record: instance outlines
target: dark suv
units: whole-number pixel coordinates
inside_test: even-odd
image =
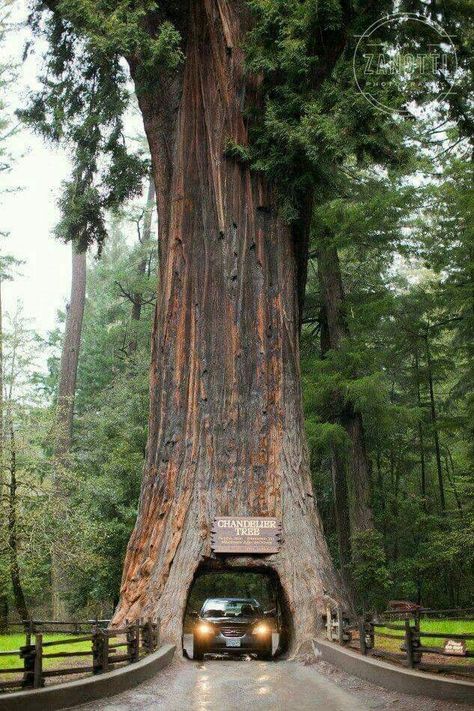
[[[222,653],[231,654],[254,653],[260,659],[272,659],[272,643],[273,621],[270,617],[271,613],[266,613],[256,599],[228,598],[213,598],[206,600],[199,614],[191,613],[195,619],[193,630],[193,659],[202,660],[205,653]]]

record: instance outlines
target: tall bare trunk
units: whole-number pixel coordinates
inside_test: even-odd
[[[68,501],[68,477],[67,473],[72,442],[74,402],[85,300],[86,286],[86,254],[77,252],[72,245],[72,273],[70,299],[67,311],[65,331],[62,349],[58,394],[56,425],[56,437],[54,457],[54,483],[56,515],[59,533],[52,547],[52,597],[53,617],[58,620],[67,616],[67,601],[69,590],[67,568],[68,550],[70,535],[67,531]]]
[[[276,198],[270,186],[244,166],[224,158],[228,137],[244,145],[248,140],[242,98],[252,88],[244,72],[241,47],[246,18],[245,2],[190,2],[189,35],[183,76],[163,83],[156,97],[141,93],[139,97],[153,162],[160,223],[160,282],[152,344],[149,435],[138,518],[128,548],[115,623],[155,613],[161,617],[164,639],[180,644],[185,603],[197,569],[248,568],[276,572],[287,606],[293,617],[293,642],[298,645],[312,637],[321,621],[326,587],[337,598],[339,583],[333,569],[314,502],[304,435],[300,385],[298,330],[297,262],[292,231],[278,218]],[[284,538],[279,554],[261,557],[217,557],[211,553],[211,527],[214,516],[227,514],[277,516],[283,522]]]
[[[347,589],[351,591],[352,585],[350,566],[351,562],[351,545],[350,510],[346,468],[346,453],[333,444],[331,450],[331,471],[334,502],[334,509],[341,574]],[[323,300],[320,311],[320,335],[321,357],[325,358],[331,346],[326,306]],[[335,412],[331,418],[334,423],[338,419]]]
[[[140,241],[143,249],[143,255],[138,265],[138,273],[139,277],[143,277],[146,272],[149,260],[146,253],[146,248],[149,244],[151,240],[151,231],[153,212],[155,204],[155,187],[153,178],[151,177],[149,183],[143,223],[143,229]],[[136,322],[140,320],[143,303],[143,294],[140,292],[135,292],[132,297],[132,310],[131,315],[132,321]],[[129,356],[137,350],[137,339],[135,334],[133,334],[128,347]]]
[[[435,453],[439,490],[441,510],[444,513],[446,509],[446,505],[443,474],[439,436],[437,412],[434,389],[432,359],[429,338],[426,334],[425,338],[429,391],[431,420],[435,449]]]
[[[347,538],[347,529],[352,534],[374,528],[370,497],[370,472],[366,450],[363,423],[361,414],[350,401],[341,402],[341,393],[335,393],[334,397],[338,413],[336,418],[346,431],[350,444],[348,460],[338,451],[333,452],[332,461],[333,479],[335,486],[336,509],[343,515],[347,508],[344,502],[337,500],[345,497],[345,481],[349,498],[349,519],[339,524],[345,530],[339,531],[339,543]],[[322,307],[326,329],[322,343],[325,352],[330,349],[336,351],[340,349],[344,340],[350,336],[345,313],[345,298],[337,249],[328,240],[327,244],[322,243],[317,253],[318,265],[318,275],[321,293]],[[347,557],[347,551],[342,551],[341,556]]]
[[[14,428],[11,419],[9,423],[10,435],[10,478],[8,512],[8,543],[10,563],[10,574],[14,599],[16,608],[21,620],[31,619],[30,617],[22,585],[18,557],[18,526],[17,503],[16,451]]]
[[[3,324],[2,301],[2,280],[0,276],[0,512],[3,508],[5,483],[6,473],[4,457],[4,389],[3,366]],[[8,614],[8,604],[7,583],[6,578],[0,578],[0,633],[7,630]]]
[[[421,492],[422,500],[422,505],[425,512],[427,512],[427,502],[426,495],[427,497],[426,482],[426,468],[424,444],[424,430],[421,418],[418,423],[418,440],[420,455]],[[415,378],[416,382],[417,404],[421,412],[422,407],[420,381],[419,360],[418,346],[415,346]]]

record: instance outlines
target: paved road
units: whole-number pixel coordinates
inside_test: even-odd
[[[267,662],[251,660],[206,660],[201,663],[190,661],[176,661],[152,680],[133,690],[103,701],[80,706],[81,711],[202,711],[365,711],[369,707],[360,703],[355,696],[337,686],[318,672],[314,667],[291,661],[279,661]]]

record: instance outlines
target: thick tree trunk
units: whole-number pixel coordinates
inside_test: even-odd
[[[345,515],[347,508],[345,501],[345,480],[349,499],[349,520],[337,524],[343,528],[339,533],[339,544],[347,548],[348,529],[353,534],[373,528],[373,519],[370,498],[370,473],[365,444],[365,438],[361,413],[356,410],[351,402],[336,403],[338,414],[336,418],[344,428],[349,438],[350,448],[347,459],[339,452],[333,452],[332,464],[336,509],[340,511],[340,516]],[[325,327],[324,338],[322,333],[321,345],[324,352],[340,349],[344,339],[350,336],[345,313],[345,298],[337,249],[328,239],[327,243],[322,242],[317,254],[318,264],[318,273]],[[341,552],[341,557],[347,557],[347,552],[344,548]],[[340,394],[335,394],[335,400],[340,401]]]
[[[56,436],[54,458],[54,482],[56,518],[59,524],[59,533],[52,547],[52,610],[54,619],[65,619],[68,613],[67,600],[69,590],[67,570],[68,549],[70,533],[67,528],[68,493],[67,472],[72,441],[74,402],[86,289],[86,254],[77,252],[72,244],[72,272],[70,300],[67,312],[65,331],[62,349],[60,371],[56,423]]]
[[[298,646],[316,633],[324,606],[324,588],[337,597],[339,584],[330,559],[315,506],[304,439],[300,384],[298,337],[297,261],[292,234],[278,217],[275,197],[268,185],[246,167],[224,158],[227,138],[246,144],[247,131],[242,112],[246,88],[240,45],[245,22],[244,3],[206,0],[192,3],[184,75],[161,87],[158,97],[139,97],[151,150],[156,183],[160,226],[160,282],[153,339],[149,436],[138,518],[126,555],[120,603],[113,622],[156,614],[162,619],[163,638],[181,644],[183,612],[197,567],[266,569],[277,573],[287,606],[293,618],[293,642]],[[211,552],[210,531],[214,515],[275,515],[283,521],[284,539],[279,553],[271,556],[216,558]]]

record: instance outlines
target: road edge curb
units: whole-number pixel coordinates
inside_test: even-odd
[[[152,677],[172,661],[176,646],[168,644],[137,662],[106,673],[69,682],[33,691],[23,691],[2,695],[0,699],[0,711],[53,711],[68,708],[115,695],[133,688]]]
[[[317,658],[332,664],[344,671],[367,681],[394,691],[410,694],[427,696],[437,699],[449,700],[472,704],[474,700],[474,683],[461,680],[444,678],[425,672],[420,672],[399,668],[385,662],[365,657],[352,650],[338,646],[325,640],[314,639],[312,644],[314,653]]]

